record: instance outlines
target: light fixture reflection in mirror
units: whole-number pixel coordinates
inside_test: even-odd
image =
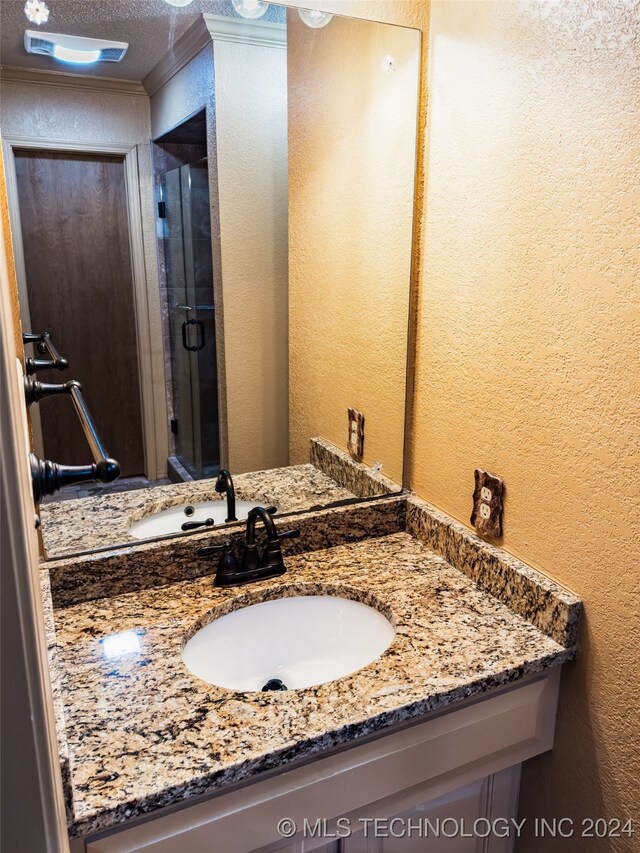
[[[312,10],[300,9],[299,12],[300,17],[305,24],[310,27],[316,29],[324,27],[332,20],[333,16],[332,14],[323,12],[316,10]]]
[[[262,0],[232,0],[233,7],[240,16],[249,19],[256,19],[263,16],[268,9],[269,3]]]
[[[39,25],[46,23],[48,20],[50,12],[46,4],[40,0],[27,0],[24,7],[25,14],[29,22]]]
[[[388,54],[383,57],[381,64],[381,69],[386,73],[391,73],[396,70],[395,61],[394,57]]]

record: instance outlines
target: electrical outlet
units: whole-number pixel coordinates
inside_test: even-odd
[[[364,414],[352,408],[348,408],[348,435],[347,448],[350,455],[357,460],[361,460],[363,455],[364,439]]]
[[[482,469],[475,468],[475,487],[473,495],[473,509],[470,521],[479,534],[493,538],[499,538],[502,534],[502,520],[504,483],[501,478],[490,474]]]

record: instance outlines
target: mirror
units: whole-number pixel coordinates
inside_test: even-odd
[[[86,467],[104,450],[120,464],[120,478],[112,482],[75,482],[43,498],[39,507],[45,556],[51,558],[241,522],[252,505],[273,506],[279,515],[399,492],[402,484],[408,319],[412,244],[420,46],[419,30],[247,0],[196,0],[181,6],[166,0],[115,0],[101,6],[86,0],[48,0],[49,19],[41,23],[27,21],[23,0],[3,0],[2,127],[23,331],[45,333],[69,366],[60,372],[39,365],[29,379],[34,452],[41,460]],[[25,358],[51,362],[47,341],[26,342]],[[82,392],[46,388],[77,379]],[[99,444],[88,443],[94,425]]]

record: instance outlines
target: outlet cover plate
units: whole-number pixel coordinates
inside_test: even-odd
[[[476,467],[475,472],[475,487],[473,495],[473,509],[470,520],[472,524],[480,535],[496,539],[500,538],[502,534],[502,520],[504,485],[503,479]]]
[[[364,414],[352,408],[348,408],[348,433],[347,450],[352,457],[359,461],[363,458],[364,437]]]

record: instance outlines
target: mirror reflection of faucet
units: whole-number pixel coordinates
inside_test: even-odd
[[[226,522],[237,521],[235,499],[235,491],[233,481],[230,472],[226,469],[221,469],[216,480],[215,487],[216,492],[221,493],[226,493],[227,507],[227,515]]]
[[[236,508],[235,490],[232,477],[228,469],[221,469],[217,477],[215,485],[215,491],[221,494],[226,494],[227,510],[226,523],[237,521]],[[181,531],[188,531],[204,527],[214,527],[215,521],[212,517],[201,520],[184,522],[181,526]],[[271,515],[276,513],[277,507],[268,507],[265,511]],[[193,515],[194,509],[190,506],[185,509],[185,515]]]
[[[204,527],[211,527],[215,526],[215,519],[211,518],[208,518],[204,520],[188,522],[184,522],[181,526],[181,531],[189,531]],[[274,506],[264,508],[266,512],[273,516],[277,512],[277,508]]]

